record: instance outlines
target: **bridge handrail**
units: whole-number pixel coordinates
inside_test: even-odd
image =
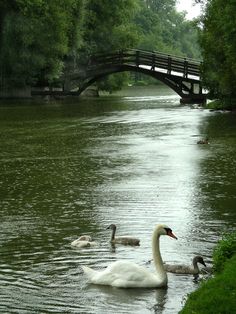
[[[166,57],[170,57],[174,59],[184,60],[195,63],[199,64],[203,61],[199,60],[193,58],[176,55],[173,55],[169,53],[165,53],[153,50],[154,51],[150,51],[139,49],[138,51],[144,52],[152,54],[154,53],[155,54],[161,56],[161,55]],[[132,49],[129,50],[137,51],[138,50]]]
[[[192,58],[176,55],[168,54],[170,53],[165,53],[153,50],[153,51],[138,49],[128,49],[124,50],[118,50],[112,51],[109,53],[98,53],[93,56],[100,57],[102,57],[111,55],[112,56],[118,53],[124,54],[130,52],[131,52],[134,54],[138,53],[137,52],[148,55],[152,55],[154,54],[157,56],[161,56],[178,60],[185,60],[192,63],[201,64],[203,60],[199,60]]]
[[[101,65],[121,65],[121,64],[125,65],[146,66],[150,66],[153,71],[156,68],[166,69],[169,74],[173,71],[182,73],[185,77],[189,77],[187,75],[200,76],[200,68],[201,62],[193,59],[182,57],[174,56],[169,54],[149,51],[144,50],[126,49],[128,50],[120,50],[113,52],[101,54],[94,55],[90,60],[89,67]]]

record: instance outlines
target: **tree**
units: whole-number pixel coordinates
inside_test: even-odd
[[[88,0],[85,6],[85,15],[83,28],[84,32],[83,39],[84,43],[83,47],[86,51],[91,53],[91,54],[104,52],[126,48],[133,47],[137,40],[136,35],[135,27],[132,20],[134,14],[137,8],[135,0],[119,0],[115,1],[105,0]]]
[[[140,34],[139,49],[155,50],[172,54],[181,55],[196,58],[200,58],[200,50],[198,44],[198,34],[196,25],[192,22],[186,20],[184,14],[177,12],[175,6],[175,1],[171,0],[167,1],[161,0],[140,0],[140,9],[136,15],[135,19],[135,23],[137,26]]]
[[[1,71],[6,79],[6,84],[12,86],[19,86],[39,84],[40,83],[44,85],[52,82],[60,76],[63,70],[65,56],[69,54],[77,44],[78,38],[79,13],[81,9],[81,0],[15,0],[12,7],[5,5],[5,13],[2,22],[2,31],[0,57]],[[6,2],[2,1],[0,5]]]
[[[98,53],[115,51],[135,47],[138,40],[137,32],[134,24],[133,23],[133,17],[138,7],[135,0],[118,0],[114,1],[106,0],[87,0],[85,7],[85,15],[83,29],[83,46],[81,47],[80,54],[81,60],[88,58],[88,56]],[[104,79],[96,85],[101,89],[106,90],[110,92],[121,88],[126,76],[125,74],[117,74]]]
[[[229,0],[226,2],[222,0],[212,0],[208,2],[203,20],[203,27],[200,44],[201,44],[203,59],[203,78],[205,87],[208,88],[212,97],[222,99],[229,103],[235,101],[236,97],[236,92],[235,88],[236,82],[236,2],[233,0]]]

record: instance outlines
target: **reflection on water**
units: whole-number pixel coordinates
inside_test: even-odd
[[[198,286],[191,276],[169,275],[168,289],[132,289],[126,290],[89,285],[79,265],[88,265],[96,269],[103,268],[113,261],[124,259],[132,260],[154,272],[153,264],[145,264],[151,258],[151,236],[154,225],[159,222],[168,224],[178,237],[178,242],[165,237],[160,241],[164,261],[190,264],[194,254],[201,254],[210,264],[213,247],[223,231],[235,229],[235,196],[236,184],[235,177],[236,133],[235,114],[216,113],[180,106],[178,97],[169,92],[157,94],[138,90],[135,96],[101,98],[72,103],[42,104],[37,105],[23,104],[0,105],[0,188],[0,253],[1,313],[173,313],[177,313],[183,305],[186,295]],[[106,229],[110,223],[116,223],[118,235],[130,235],[141,239],[141,247],[109,246],[110,231]],[[99,246],[79,250],[70,246],[71,242],[85,232],[99,242]],[[196,145],[197,140],[207,135],[211,145]]]

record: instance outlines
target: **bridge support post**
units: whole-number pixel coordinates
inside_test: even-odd
[[[197,95],[197,94],[193,95],[187,95],[181,98],[180,101],[181,104],[205,104],[206,102],[206,96],[202,94]]]

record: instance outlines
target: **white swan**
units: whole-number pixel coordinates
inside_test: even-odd
[[[92,237],[88,235],[84,235],[82,236],[81,236],[77,239],[71,242],[71,246],[78,247],[76,248],[81,248],[95,246],[98,244],[96,242],[92,241]]]
[[[112,231],[110,242],[113,244],[118,244],[131,245],[136,246],[140,245],[140,240],[136,238],[124,236],[120,237],[115,237],[116,230],[116,226],[115,224],[111,224],[107,229],[111,229]]]
[[[164,264],[164,269],[168,272],[170,272],[180,274],[189,274],[198,275],[200,272],[200,268],[199,270],[198,263],[199,263],[205,266],[206,268],[206,265],[202,257],[203,256],[195,256],[193,259],[192,265],[188,266],[188,265],[177,265]]]
[[[91,242],[92,241],[92,237],[88,235],[83,235],[79,237],[76,241],[90,241]]]
[[[86,266],[82,266],[82,269],[89,279],[91,283],[96,284],[104,285],[108,285],[121,288],[158,288],[163,287],[167,285],[167,275],[164,269],[159,247],[159,239],[161,235],[167,235],[173,238],[177,239],[170,228],[165,225],[157,225],[154,230],[152,238],[152,248],[153,258],[156,269],[156,273],[149,272],[145,267],[141,266],[129,261],[117,261],[109,265],[105,270],[101,271],[97,271],[90,268]]]

